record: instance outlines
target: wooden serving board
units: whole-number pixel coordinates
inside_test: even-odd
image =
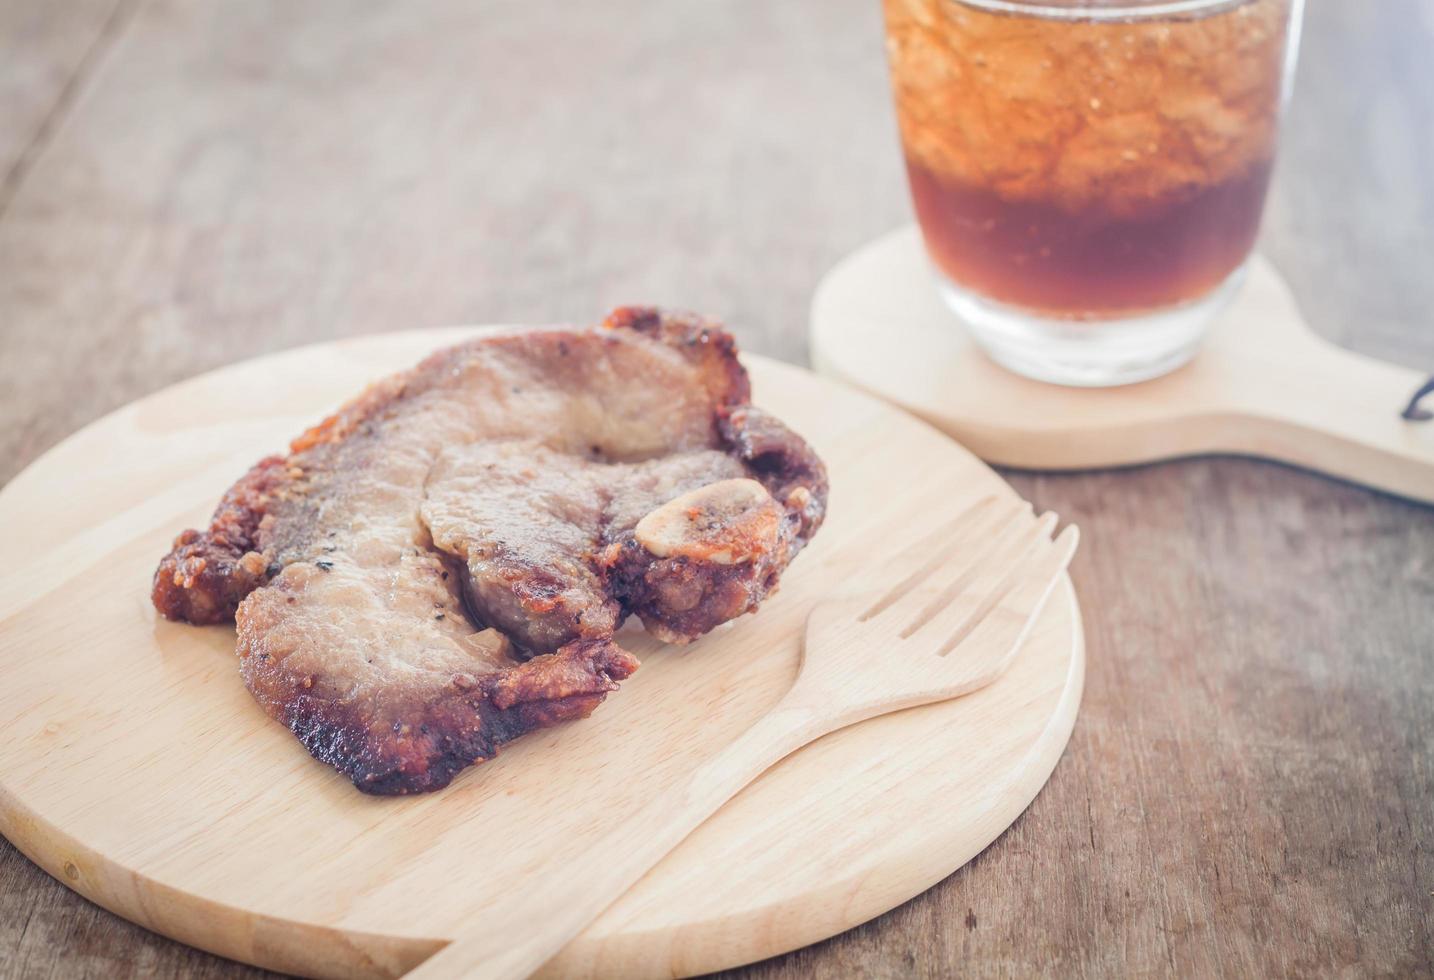
[[[524,885],[525,871],[653,798],[755,719],[794,678],[804,614],[821,595],[878,587],[871,565],[984,495],[1011,492],[990,470],[934,429],[872,398],[791,367],[749,357],[758,399],[810,438],[832,468],[831,519],[762,610],[685,648],[664,648],[637,632],[623,634],[644,665],[591,719],[523,738],[440,793],[414,798],[369,798],[310,756],[251,700],[236,674],[232,628],[180,626],[157,618],[147,599],[151,570],[178,529],[203,523],[220,493],[248,466],[370,381],[475,332],[473,328],[387,335],[285,352],[184,382],[104,418],[51,451],[0,492],[0,533],[9,558],[0,579],[0,832],[65,885],[136,923],[216,953],[283,971],[330,976],[397,976],[440,948],[461,924]],[[712,818],[543,971],[549,976],[674,976],[719,969],[808,944],[864,921],[921,892],[963,864],[1009,825],[1041,788],[1067,741],[1080,699],[1084,660],[1079,610],[1068,580],[1058,590],[1013,669],[992,687],[957,701],[878,719],[821,740],[772,770]]]
[[[975,347],[932,287],[929,265],[915,227],[908,227],[879,238],[841,261],[823,280],[813,297],[811,335],[813,359],[820,372],[880,395],[940,427],[989,462],[1032,469],[1066,469],[1128,465],[1187,455],[1228,453],[1258,456],[1304,467],[1413,499],[1434,503],[1434,421],[1407,420],[1401,414],[1428,375],[1361,356],[1322,340],[1305,323],[1287,285],[1267,261],[1256,255],[1241,294],[1214,323],[1206,344],[1191,363],[1162,378],[1118,388],[1069,388],[1028,380],[1000,368]]]

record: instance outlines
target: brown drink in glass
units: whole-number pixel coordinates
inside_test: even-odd
[[[1115,384],[1164,373],[1191,357],[1209,320],[1234,295],[1257,235],[1298,28],[1301,0],[1180,0],[1176,2],[979,0],[885,0],[889,54],[900,129],[915,209],[944,296],[992,356],[1021,373],[1066,384]]]

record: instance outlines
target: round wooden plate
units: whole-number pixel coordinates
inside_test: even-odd
[[[1012,492],[987,467],[932,428],[874,399],[792,367],[748,357],[758,400],[810,438],[831,466],[830,521],[761,611],[684,648],[663,648],[636,631],[624,635],[644,667],[590,719],[525,738],[435,795],[388,799],[363,796],[262,714],[238,680],[231,627],[195,628],[158,619],[147,598],[151,571],[175,532],[204,522],[220,493],[246,468],[374,378],[409,365],[433,348],[474,334],[475,327],[387,335],[294,350],[223,369],[160,392],[96,422],[48,453],[0,492],[0,531],[9,559],[0,578],[0,832],[57,879],[112,911],[172,938],[263,967],[311,975],[394,976],[438,950],[458,925],[518,887],[554,838],[632,811],[741,730],[778,697],[795,674],[804,613],[820,595],[881,585],[872,566],[983,495]],[[748,962],[814,942],[874,917],[931,886],[979,852],[1020,814],[1046,780],[1072,731],[1084,673],[1079,609],[1068,580],[1058,589],[1009,675],[962,700],[877,719],[821,740],[776,767],[721,810],[545,969],[547,976],[684,976]]]

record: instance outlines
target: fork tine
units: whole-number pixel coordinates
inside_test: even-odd
[[[938,630],[956,635],[959,639],[987,614],[1015,583],[1020,572],[1048,541],[1058,519],[1054,513],[1047,512],[1038,519],[1008,533],[984,554],[980,562],[965,569],[933,598],[929,598],[900,634],[904,640],[932,623]]]
[[[941,652],[943,656],[965,643],[974,654],[979,651],[988,654],[964,665],[971,671],[970,683],[976,688],[1000,675],[1018,651],[1058,581],[1072,559],[1079,541],[1079,530],[1075,525],[1066,527],[1034,565],[1027,568],[1007,595],[962,638],[947,644]],[[952,662],[960,663],[965,657],[951,657]]]
[[[917,563],[916,569],[904,577],[858,617],[858,622],[865,622],[879,615],[950,559],[951,552],[981,532],[990,537],[998,536],[1027,506],[1023,500],[988,496],[969,507],[934,535],[927,537],[901,552],[891,563],[892,567],[901,568]]]
[[[932,603],[931,611],[916,628],[931,626],[931,637],[945,637],[936,653],[943,658],[968,636],[995,607],[1031,573],[1032,562],[1040,562],[1051,546],[1051,536],[1058,518],[1048,512],[1037,523],[1031,534],[1002,551],[1001,560],[989,562],[977,579],[960,591],[949,590],[942,594],[945,604]]]

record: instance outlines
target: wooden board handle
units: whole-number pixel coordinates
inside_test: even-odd
[[[1078,469],[1133,465],[1192,455],[1236,453],[1291,463],[1412,499],[1434,504],[1434,421],[1405,417],[1413,395],[1426,384],[1426,373],[1354,354],[1316,336],[1304,319],[1292,291],[1269,262],[1254,255],[1244,288],[1213,324],[1204,344],[1192,363],[1158,379],[1118,388],[1081,389],[1038,383],[1001,369],[979,351],[931,287],[928,264],[916,229],[906,227],[874,241],[833,268],[818,287],[812,303],[812,353],[819,370],[887,398],[941,428],[988,461],[1026,469]],[[1424,398],[1434,415],[1434,395]]]
[[[1401,415],[1405,420],[1418,422],[1434,420],[1434,409],[1425,408],[1423,404],[1424,400],[1434,394],[1434,376],[1431,376],[1412,396]]]
[[[1252,388],[1242,425],[1232,426],[1228,433],[1230,448],[1318,470],[1337,477],[1424,502],[1434,502],[1434,421],[1418,418],[1416,409],[1428,382],[1419,372],[1359,355],[1312,336],[1299,352],[1266,386]]]

